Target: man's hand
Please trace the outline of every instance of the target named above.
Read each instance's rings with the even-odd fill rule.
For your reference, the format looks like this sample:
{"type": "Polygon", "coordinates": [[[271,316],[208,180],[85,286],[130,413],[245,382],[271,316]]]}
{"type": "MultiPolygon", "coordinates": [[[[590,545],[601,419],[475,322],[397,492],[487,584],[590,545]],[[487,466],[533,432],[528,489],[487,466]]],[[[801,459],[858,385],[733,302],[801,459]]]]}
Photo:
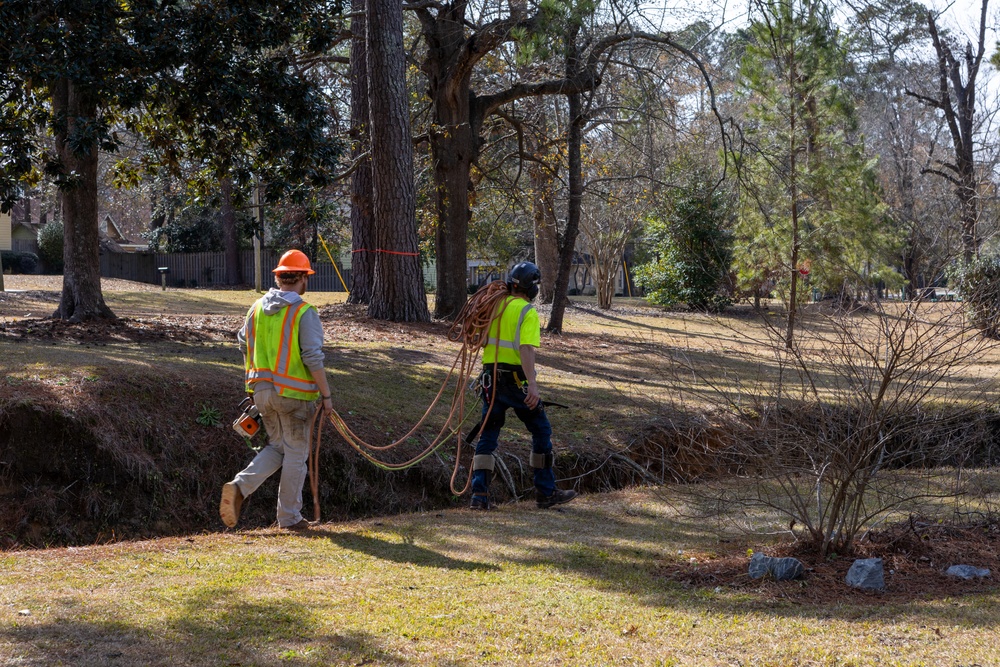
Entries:
{"type": "Polygon", "coordinates": [[[333,409],[332,397],[327,397],[321,401],[322,407],[323,416],[328,417],[332,413],[333,409]]]}
{"type": "Polygon", "coordinates": [[[536,382],[533,381],[528,383],[526,396],[524,400],[525,404],[529,409],[533,410],[540,405],[541,402],[540,393],[536,382]]]}

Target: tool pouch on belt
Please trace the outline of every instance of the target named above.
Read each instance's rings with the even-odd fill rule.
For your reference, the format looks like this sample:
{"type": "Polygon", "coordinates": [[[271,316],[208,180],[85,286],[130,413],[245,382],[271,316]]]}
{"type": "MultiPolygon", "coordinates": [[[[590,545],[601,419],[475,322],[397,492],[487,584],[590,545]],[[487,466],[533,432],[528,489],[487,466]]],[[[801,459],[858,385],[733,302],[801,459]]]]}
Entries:
{"type": "MultiPolygon", "coordinates": [[[[521,365],[498,363],[496,366],[496,376],[498,385],[504,385],[508,387],[514,387],[521,390],[525,390],[526,384],[525,374],[521,365]]],[[[493,380],[494,370],[494,364],[486,364],[483,369],[483,373],[481,377],[481,385],[485,389],[490,389],[493,380]]]]}

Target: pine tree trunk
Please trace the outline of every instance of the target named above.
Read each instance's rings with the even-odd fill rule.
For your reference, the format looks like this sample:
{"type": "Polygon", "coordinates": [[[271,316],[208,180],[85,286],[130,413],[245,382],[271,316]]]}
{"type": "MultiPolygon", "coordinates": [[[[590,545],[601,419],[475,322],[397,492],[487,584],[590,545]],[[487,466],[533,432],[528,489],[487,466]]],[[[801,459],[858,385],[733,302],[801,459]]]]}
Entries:
{"type": "Polygon", "coordinates": [[[78,151],[73,150],[70,142],[80,121],[93,121],[96,117],[96,104],[84,96],[69,79],[62,78],[55,81],[52,88],[53,111],[57,118],[66,118],[66,124],[57,130],[55,140],[57,150],[65,175],[73,181],[60,189],[64,226],[64,278],[60,304],[52,317],[75,322],[98,318],[115,318],[114,314],[105,303],[101,289],[97,190],[98,172],[98,147],[94,143],[78,151]]]}
{"type": "Polygon", "coordinates": [[[369,315],[376,319],[395,321],[429,321],[430,317],[422,282],[415,217],[415,188],[413,178],[413,152],[406,85],[402,6],[397,0],[368,0],[367,28],[368,64],[373,194],[376,248],[372,297],[369,306],[369,315]]]}
{"type": "MultiPolygon", "coordinates": [[[[351,282],[348,303],[368,305],[371,300],[375,257],[371,251],[375,248],[372,193],[372,170],[370,157],[362,160],[351,177],[351,210],[350,219],[352,239],[351,282]]],[[[368,81],[365,6],[367,0],[352,0],[352,11],[354,15],[351,26],[353,34],[351,49],[351,108],[352,162],[359,160],[364,153],[370,151],[368,81]]]]}
{"type": "Polygon", "coordinates": [[[429,138],[432,158],[437,225],[435,244],[437,268],[436,274],[435,317],[448,319],[457,315],[467,300],[467,236],[471,215],[469,198],[471,166],[478,150],[478,133],[482,122],[473,109],[471,90],[471,70],[456,73],[455,63],[464,57],[465,27],[461,19],[465,9],[456,8],[452,11],[439,13],[432,32],[427,34],[428,52],[422,67],[428,81],[429,95],[432,100],[433,125],[429,138]]]}
{"type": "Polygon", "coordinates": [[[232,179],[228,176],[220,180],[221,199],[220,214],[225,256],[225,284],[229,286],[243,284],[242,265],[238,243],[236,212],[233,205],[233,188],[232,179]]]}

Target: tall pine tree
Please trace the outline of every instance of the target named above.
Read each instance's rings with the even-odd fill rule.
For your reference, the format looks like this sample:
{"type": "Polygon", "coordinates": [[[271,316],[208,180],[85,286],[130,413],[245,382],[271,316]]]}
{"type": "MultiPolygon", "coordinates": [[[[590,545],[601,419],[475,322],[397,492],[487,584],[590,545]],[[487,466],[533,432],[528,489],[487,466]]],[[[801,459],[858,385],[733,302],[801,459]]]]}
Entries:
{"type": "Polygon", "coordinates": [[[854,121],[852,103],[840,85],[846,71],[845,52],[828,6],[820,0],[755,0],[740,78],[748,105],[745,133],[748,143],[739,159],[741,199],[737,235],[737,264],[743,285],[759,288],[775,283],[789,304],[784,343],[792,348],[803,276],[811,271],[811,281],[825,281],[828,285],[843,280],[846,274],[862,274],[871,263],[865,256],[885,244],[876,223],[881,210],[876,191],[873,166],[866,161],[860,139],[853,135],[854,121]]]}

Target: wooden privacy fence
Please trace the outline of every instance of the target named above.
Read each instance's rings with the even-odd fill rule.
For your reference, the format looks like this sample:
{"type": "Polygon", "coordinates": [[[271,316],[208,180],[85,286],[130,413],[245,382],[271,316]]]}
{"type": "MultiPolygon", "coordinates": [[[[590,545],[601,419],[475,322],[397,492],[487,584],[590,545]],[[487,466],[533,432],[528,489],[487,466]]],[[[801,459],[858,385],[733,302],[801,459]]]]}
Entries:
{"type": "MultiPolygon", "coordinates": [[[[161,284],[160,267],[168,267],[166,283],[168,287],[202,287],[225,286],[225,253],[118,253],[102,252],[100,258],[101,276],[155,284],[161,284]]],[[[317,273],[310,278],[309,291],[345,291],[334,267],[326,263],[314,263],[313,268],[317,273]]],[[[279,254],[269,249],[261,251],[262,260],[261,269],[262,286],[265,290],[274,285],[271,271],[277,264],[279,254]]],[[[240,252],[243,284],[252,286],[254,282],[254,254],[251,249],[240,252]]],[[[341,270],[345,283],[350,287],[350,270],[341,270]]]]}

